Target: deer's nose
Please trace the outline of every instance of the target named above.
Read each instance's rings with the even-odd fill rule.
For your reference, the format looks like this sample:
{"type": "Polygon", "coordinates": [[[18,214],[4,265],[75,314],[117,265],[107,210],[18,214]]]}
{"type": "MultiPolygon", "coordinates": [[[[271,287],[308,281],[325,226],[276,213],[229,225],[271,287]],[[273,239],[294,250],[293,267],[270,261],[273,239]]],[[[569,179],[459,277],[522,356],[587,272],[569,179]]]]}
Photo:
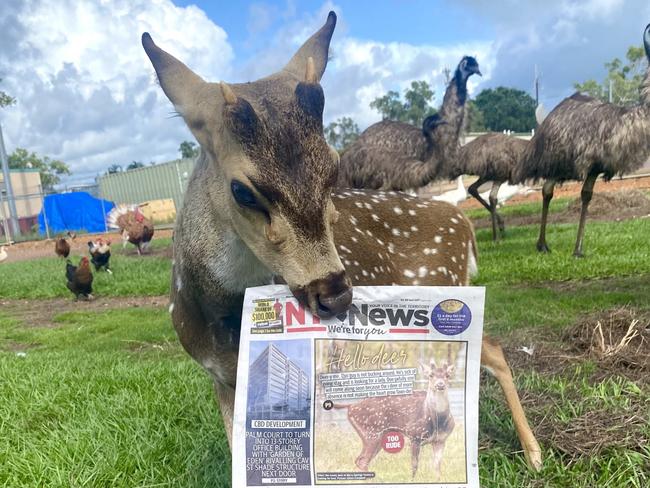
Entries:
{"type": "Polygon", "coordinates": [[[299,301],[309,307],[312,313],[322,318],[329,318],[344,312],[349,308],[352,302],[352,286],[344,271],[331,273],[324,278],[315,280],[305,286],[292,288],[292,292],[299,301]]]}
{"type": "Polygon", "coordinates": [[[319,316],[324,318],[331,317],[348,310],[352,302],[352,289],[348,288],[335,296],[326,296],[318,295],[318,302],[319,316]]]}

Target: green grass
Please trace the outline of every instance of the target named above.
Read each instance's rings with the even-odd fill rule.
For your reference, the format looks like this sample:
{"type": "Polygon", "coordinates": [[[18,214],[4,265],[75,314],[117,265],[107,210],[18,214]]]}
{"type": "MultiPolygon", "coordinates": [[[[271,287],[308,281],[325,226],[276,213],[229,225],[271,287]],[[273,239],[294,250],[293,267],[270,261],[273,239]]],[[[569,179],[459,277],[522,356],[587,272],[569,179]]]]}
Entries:
{"type": "MultiPolygon", "coordinates": [[[[209,379],[179,346],[166,309],[144,308],[59,313],[50,328],[34,327],[0,309],[0,486],[105,487],[224,487],[230,485],[230,456],[209,379]]],[[[587,258],[577,260],[571,256],[577,225],[550,225],[547,240],[554,252],[544,256],[535,251],[538,226],[510,227],[505,241],[493,245],[489,229],[478,231],[480,273],[475,283],[487,286],[486,331],[503,338],[516,329],[518,337],[539,337],[540,331],[559,331],[589,314],[624,305],[650,310],[650,220],[643,219],[618,223],[588,222],[584,247],[587,258]]],[[[650,450],[610,446],[598,455],[572,459],[547,443],[543,444],[545,463],[541,474],[527,468],[497,382],[489,379],[481,384],[481,443],[490,447],[480,452],[480,472],[482,487],[643,487],[649,485],[650,450]]],[[[634,400],[650,402],[648,388],[616,376],[600,381],[592,380],[596,365],[586,363],[556,376],[529,371],[516,371],[516,382],[523,396],[535,394],[550,401],[525,406],[531,419],[569,426],[588,411],[621,412],[634,400]]],[[[95,288],[97,296],[158,295],[168,293],[170,264],[166,258],[122,255],[117,246],[112,262],[115,275],[97,274],[95,288]]],[[[65,284],[63,261],[53,258],[0,265],[0,298],[71,298],[65,284]]],[[[507,215],[525,215],[533,206],[506,207],[507,215]]],[[[422,473],[430,461],[430,446],[421,452],[422,473]]],[[[389,464],[396,459],[382,453],[376,462],[389,464]]],[[[155,249],[169,245],[169,240],[156,240],[155,249]]]]}
{"type": "MultiPolygon", "coordinates": [[[[172,262],[167,258],[151,256],[142,257],[113,253],[110,260],[112,275],[103,271],[94,273],[93,291],[96,296],[124,296],[141,295],[150,296],[168,294],[172,262]]],[[[3,263],[0,267],[0,297],[13,298],[27,298],[31,299],[42,298],[67,297],[73,296],[66,287],[65,261],[59,258],[51,257],[31,261],[3,263]]],[[[74,264],[79,263],[79,256],[70,256],[74,264]]],[[[163,245],[158,243],[156,247],[163,245]]]]}
{"type": "MultiPolygon", "coordinates": [[[[515,205],[507,205],[499,209],[498,212],[502,217],[514,217],[537,216],[541,216],[541,211],[542,207],[541,202],[528,202],[515,205]]],[[[574,199],[570,198],[559,198],[551,200],[549,208],[549,213],[559,213],[567,209],[568,205],[574,199]]],[[[483,207],[465,210],[463,211],[469,218],[474,219],[489,217],[489,212],[483,207]]]]}
{"type": "Polygon", "coordinates": [[[25,328],[19,321],[0,316],[0,383],[0,487],[44,487],[227,486],[230,478],[230,458],[223,428],[213,396],[209,379],[178,345],[166,309],[136,309],[89,313],[70,313],[58,318],[59,326],[51,329],[25,328]],[[16,355],[17,348],[27,353],[26,358],[16,355]]]}

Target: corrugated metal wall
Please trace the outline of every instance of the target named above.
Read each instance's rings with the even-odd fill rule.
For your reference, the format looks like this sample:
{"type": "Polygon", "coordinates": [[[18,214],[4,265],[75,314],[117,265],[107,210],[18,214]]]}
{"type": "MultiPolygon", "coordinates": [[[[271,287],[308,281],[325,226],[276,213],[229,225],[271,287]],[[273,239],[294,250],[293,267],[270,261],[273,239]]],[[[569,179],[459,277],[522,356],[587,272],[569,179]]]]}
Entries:
{"type": "Polygon", "coordinates": [[[137,204],[145,201],[168,198],[173,199],[178,212],[181,208],[185,191],[196,161],[192,159],[182,159],[156,165],[103,176],[99,178],[99,187],[100,197],[117,203],[132,204],[137,204]]]}

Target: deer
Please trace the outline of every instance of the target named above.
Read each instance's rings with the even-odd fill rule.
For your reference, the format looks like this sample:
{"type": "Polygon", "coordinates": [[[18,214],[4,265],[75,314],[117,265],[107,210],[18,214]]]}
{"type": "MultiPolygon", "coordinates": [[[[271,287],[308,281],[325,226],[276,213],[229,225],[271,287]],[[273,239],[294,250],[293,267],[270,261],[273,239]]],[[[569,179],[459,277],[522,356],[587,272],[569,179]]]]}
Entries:
{"type": "MultiPolygon", "coordinates": [[[[142,34],[142,45],[153,66],[162,89],[199,143],[200,151],[174,231],[170,303],[171,318],[182,347],[211,375],[228,440],[231,444],[241,314],[245,290],[249,287],[284,282],[298,301],[320,318],[331,318],[349,309],[353,299],[353,285],[468,285],[472,271],[476,270],[477,251],[472,224],[453,206],[439,202],[428,202],[397,192],[333,190],[338,176],[339,155],[327,144],[323,132],[324,95],[320,82],[328,61],[329,47],[336,23],[336,13],[330,12],[324,25],[301,46],[283,68],[269,76],[253,82],[238,84],[208,83],[179,60],[156,45],[149,33],[142,34]]],[[[528,463],[537,470],[541,465],[541,451],[524,415],[504,353],[496,342],[486,339],[483,343],[481,362],[494,374],[504,390],[528,463]]]]}
{"type": "Polygon", "coordinates": [[[445,444],[455,426],[454,419],[450,411],[448,393],[449,382],[453,377],[455,368],[452,359],[451,344],[448,344],[446,361],[437,366],[433,357],[429,366],[419,363],[419,368],[428,382],[427,390],[414,391],[409,395],[370,397],[353,404],[332,404],[332,408],[348,410],[348,420],[359,436],[362,442],[362,451],[354,462],[360,471],[367,472],[370,463],[381,449],[382,435],[388,431],[399,431],[410,439],[411,451],[411,474],[414,479],[417,472],[421,445],[431,444],[433,449],[433,458],[434,474],[439,481],[441,474],[441,466],[445,444]]]}

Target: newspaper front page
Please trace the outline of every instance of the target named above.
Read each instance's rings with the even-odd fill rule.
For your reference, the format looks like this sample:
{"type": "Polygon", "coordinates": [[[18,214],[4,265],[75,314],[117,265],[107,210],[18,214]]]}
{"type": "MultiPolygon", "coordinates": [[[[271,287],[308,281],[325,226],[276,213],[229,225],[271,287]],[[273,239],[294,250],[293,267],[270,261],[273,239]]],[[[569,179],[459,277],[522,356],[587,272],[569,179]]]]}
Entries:
{"type": "Polygon", "coordinates": [[[484,303],[484,287],[355,287],[353,304],[348,312],[323,321],[300,306],[286,286],[274,285],[247,289],[243,309],[233,435],[233,487],[238,488],[257,486],[411,486],[478,487],[478,390],[484,303]]]}

